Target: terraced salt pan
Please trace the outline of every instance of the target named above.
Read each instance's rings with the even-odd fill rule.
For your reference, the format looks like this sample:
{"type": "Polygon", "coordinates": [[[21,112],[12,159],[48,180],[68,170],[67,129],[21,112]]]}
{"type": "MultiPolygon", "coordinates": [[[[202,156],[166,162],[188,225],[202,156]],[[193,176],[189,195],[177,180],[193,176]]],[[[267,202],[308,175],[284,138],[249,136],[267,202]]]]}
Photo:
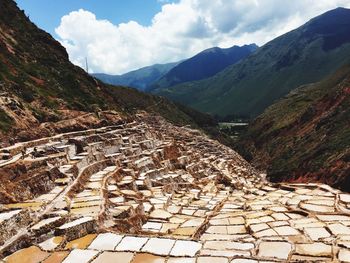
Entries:
{"type": "Polygon", "coordinates": [[[205,220],[200,218],[198,219],[192,219],[187,221],[180,226],[182,227],[197,227],[201,225],[204,221],[205,220]]]}
{"type": "Polygon", "coordinates": [[[98,200],[89,201],[73,202],[71,207],[74,208],[81,208],[85,207],[96,206],[101,204],[101,199],[96,199],[98,200]]]}
{"type": "Polygon", "coordinates": [[[23,210],[20,209],[18,210],[13,210],[8,212],[0,213],[0,223],[11,218],[12,217],[18,214],[23,210]]]}
{"type": "Polygon", "coordinates": [[[229,241],[208,241],[204,243],[204,248],[208,249],[217,250],[250,250],[254,248],[254,244],[252,243],[244,243],[229,241]]]}
{"type": "Polygon", "coordinates": [[[60,217],[51,217],[53,218],[48,218],[41,221],[32,227],[33,230],[38,230],[44,226],[52,223],[62,218],[60,217]]]}
{"type": "Polygon", "coordinates": [[[160,230],[162,227],[162,223],[154,222],[148,222],[142,226],[142,229],[145,230],[160,230]]]}
{"type": "Polygon", "coordinates": [[[172,214],[164,210],[158,209],[153,211],[152,211],[150,215],[150,218],[163,219],[169,219],[172,215],[172,214]]]}
{"type": "Polygon", "coordinates": [[[49,257],[50,254],[46,252],[42,251],[37,247],[36,246],[32,246],[24,249],[22,249],[7,257],[3,260],[7,263],[19,263],[26,262],[30,263],[35,262],[40,262],[44,260],[49,257]]]}
{"type": "Polygon", "coordinates": [[[96,238],[97,234],[89,234],[85,236],[71,241],[66,244],[65,249],[86,249],[92,242],[95,238],[96,238]]]}
{"type": "Polygon", "coordinates": [[[89,216],[93,216],[97,215],[100,211],[100,207],[99,205],[97,206],[91,206],[87,207],[73,208],[70,210],[71,214],[76,215],[89,216]]]}
{"type": "Polygon", "coordinates": [[[166,259],[162,257],[153,255],[151,254],[141,253],[143,254],[136,254],[136,255],[133,260],[132,263],[165,263],[166,259]]]}
{"type": "Polygon", "coordinates": [[[71,228],[87,222],[95,220],[91,217],[83,217],[81,218],[80,218],[71,222],[65,224],[59,227],[59,229],[63,229],[62,230],[71,228]]]}
{"type": "Polygon", "coordinates": [[[196,263],[196,258],[169,258],[167,262],[168,263],[196,263]]]}
{"type": "Polygon", "coordinates": [[[350,262],[350,251],[345,249],[340,249],[338,256],[340,261],[343,262],[350,262]]]}
{"type": "Polygon", "coordinates": [[[141,250],[141,249],[148,240],[148,238],[141,237],[137,237],[127,236],[128,237],[124,237],[116,248],[115,250],[120,251],[126,251],[137,252],[141,250]]]}
{"type": "Polygon", "coordinates": [[[339,197],[342,202],[350,203],[350,194],[340,194],[339,197]]]}
{"type": "Polygon", "coordinates": [[[320,214],[316,216],[319,220],[332,222],[333,221],[350,221],[350,216],[344,215],[322,215],[320,214]]]}
{"type": "MultiPolygon", "coordinates": [[[[97,154],[96,149],[101,148],[101,142],[84,147],[83,162],[72,162],[81,168],[91,164],[91,154],[96,153],[97,159],[107,152],[119,152],[113,157],[103,156],[122,165],[121,173],[108,179],[106,189],[100,190],[102,180],[118,166],[104,169],[91,175],[87,182],[82,182],[82,191],[67,198],[63,196],[53,202],[53,211],[48,204],[49,215],[65,213],[73,220],[75,215],[90,216],[96,220],[96,226],[103,226],[99,230],[114,232],[118,231],[129,235],[123,238],[110,238],[107,234],[89,235],[67,243],[65,252],[58,252],[62,247],[56,247],[59,242],[53,238],[47,239],[51,232],[37,238],[40,247],[50,252],[51,261],[60,262],[72,251],[72,258],[76,249],[100,252],[89,262],[130,262],[135,257],[133,263],[177,262],[184,263],[247,262],[287,262],[286,256],[292,262],[320,261],[324,262],[341,260],[345,262],[349,256],[350,240],[350,216],[344,214],[350,207],[350,197],[329,187],[316,184],[286,184],[282,191],[279,185],[273,185],[263,180],[231,150],[195,134],[184,128],[161,126],[149,127],[135,123],[129,127],[124,126],[106,134],[109,129],[90,130],[87,136],[80,134],[78,140],[83,142],[96,140],[95,136],[106,139],[103,143],[108,144],[114,140],[119,145],[112,151],[105,149],[97,154]],[[183,158],[169,160],[165,159],[167,150],[163,147],[175,147],[183,158]],[[153,145],[143,144],[145,137],[143,129],[148,133],[146,137],[152,141],[153,145]],[[186,166],[186,170],[173,167],[174,163],[186,166]],[[158,162],[152,164],[148,161],[156,157],[158,162]],[[145,236],[131,236],[135,232],[145,236]],[[133,165],[136,160],[143,160],[137,165],[133,165]],[[129,137],[124,142],[119,139],[122,137],[129,137]],[[196,237],[200,241],[191,241],[192,237],[196,237]],[[198,229],[203,225],[203,232],[198,229]],[[225,183],[220,182],[224,176],[225,183]],[[168,136],[164,135],[166,129],[168,136]]],[[[71,175],[66,175],[70,180],[58,181],[62,190],[72,185],[75,178],[71,175]]],[[[56,196],[52,191],[37,198],[44,203],[56,196]]],[[[82,230],[91,224],[79,222],[75,230],[82,230]]]]}
{"type": "Polygon", "coordinates": [[[171,256],[190,257],[193,257],[198,253],[202,246],[199,242],[189,241],[185,241],[179,240],[177,241],[176,241],[174,246],[170,253],[171,256]]]}
{"type": "Polygon", "coordinates": [[[39,247],[44,250],[49,251],[49,250],[53,250],[62,243],[63,239],[64,238],[59,236],[57,237],[53,237],[39,244],[39,247]]]}
{"type": "Polygon", "coordinates": [[[227,263],[229,262],[227,258],[223,257],[198,257],[197,262],[198,263],[227,263]]]}
{"type": "Polygon", "coordinates": [[[110,167],[106,167],[104,170],[104,171],[111,172],[112,172],[117,169],[117,166],[108,166],[110,167]]]}
{"type": "Polygon", "coordinates": [[[40,202],[24,202],[22,203],[18,203],[8,204],[4,205],[5,207],[10,209],[23,208],[29,208],[33,210],[38,210],[42,207],[42,203],[40,202]]]}
{"type": "Polygon", "coordinates": [[[143,252],[146,252],[158,255],[162,255],[164,256],[169,255],[170,252],[172,248],[175,243],[175,240],[171,239],[159,238],[150,238],[143,248],[142,249],[143,252]]]}
{"type": "Polygon", "coordinates": [[[328,227],[333,234],[335,235],[339,235],[343,234],[350,235],[350,228],[340,223],[334,223],[336,224],[332,224],[328,225],[328,227]]]}
{"type": "Polygon", "coordinates": [[[100,189],[102,185],[101,182],[90,182],[89,184],[88,182],[86,186],[89,190],[89,188],[95,190],[100,189]]]}
{"type": "Polygon", "coordinates": [[[330,234],[325,228],[321,227],[322,228],[306,228],[304,229],[305,233],[309,235],[312,240],[316,241],[320,239],[329,237],[331,236],[330,234]]]}
{"type": "Polygon", "coordinates": [[[259,246],[259,256],[264,257],[271,258],[275,258],[285,260],[288,258],[290,251],[291,253],[292,248],[291,244],[286,242],[278,242],[272,241],[274,242],[262,242],[259,246]]]}
{"type": "Polygon", "coordinates": [[[103,253],[99,255],[96,259],[91,262],[94,263],[130,263],[132,260],[134,256],[134,254],[133,253],[121,252],[103,252],[103,253]]]}
{"type": "Polygon", "coordinates": [[[258,263],[258,262],[257,260],[253,260],[245,258],[244,259],[242,258],[236,258],[238,259],[234,259],[229,263],[258,263]]]}
{"type": "Polygon", "coordinates": [[[74,198],[72,203],[74,203],[72,204],[82,202],[93,201],[99,200],[102,198],[98,195],[88,195],[90,196],[80,197],[74,198]]]}
{"type": "Polygon", "coordinates": [[[57,184],[64,185],[68,184],[71,180],[70,178],[59,178],[55,180],[56,185],[57,184]]]}
{"type": "Polygon", "coordinates": [[[75,249],[66,257],[62,263],[87,263],[96,256],[99,252],[94,250],[87,250],[75,249]]]}
{"type": "Polygon", "coordinates": [[[323,256],[331,256],[332,252],[332,246],[324,244],[325,243],[320,243],[314,242],[316,243],[308,244],[296,244],[296,253],[301,255],[305,255],[318,257],[323,256]]]}
{"type": "Polygon", "coordinates": [[[36,198],[35,201],[40,202],[49,202],[53,200],[57,195],[58,194],[45,194],[43,195],[42,195],[36,198]]]}
{"type": "Polygon", "coordinates": [[[67,251],[58,251],[60,252],[55,252],[50,255],[45,261],[42,262],[44,263],[61,263],[69,254],[69,252],[67,251]]]}
{"type": "Polygon", "coordinates": [[[111,233],[105,233],[97,236],[94,241],[90,244],[89,249],[100,250],[115,250],[116,247],[124,237],[123,235],[119,235],[111,233]]]}

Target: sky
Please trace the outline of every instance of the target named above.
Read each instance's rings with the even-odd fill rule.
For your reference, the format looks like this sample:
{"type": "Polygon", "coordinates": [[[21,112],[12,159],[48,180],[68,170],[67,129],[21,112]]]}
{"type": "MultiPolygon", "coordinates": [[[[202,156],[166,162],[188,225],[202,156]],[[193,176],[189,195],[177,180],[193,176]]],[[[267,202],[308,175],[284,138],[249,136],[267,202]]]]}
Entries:
{"type": "Polygon", "coordinates": [[[38,26],[56,37],[55,29],[60,23],[62,17],[73,11],[76,11],[82,9],[92,12],[100,19],[104,19],[108,20],[114,24],[124,23],[136,19],[141,24],[145,26],[150,25],[153,15],[158,12],[161,11],[162,1],[152,0],[61,0],[57,1],[51,0],[15,0],[20,8],[23,9],[38,26]],[[141,2],[143,8],[139,8],[141,2]]]}
{"type": "Polygon", "coordinates": [[[255,43],[260,46],[276,37],[300,26],[312,18],[336,7],[343,7],[350,8],[350,0],[61,0],[57,1],[49,0],[15,0],[20,8],[41,28],[48,32],[66,48],[71,61],[76,65],[84,67],[87,57],[90,71],[95,73],[120,74],[153,64],[175,62],[192,56],[205,49],[216,46],[226,48],[235,45],[241,45],[255,43]]]}

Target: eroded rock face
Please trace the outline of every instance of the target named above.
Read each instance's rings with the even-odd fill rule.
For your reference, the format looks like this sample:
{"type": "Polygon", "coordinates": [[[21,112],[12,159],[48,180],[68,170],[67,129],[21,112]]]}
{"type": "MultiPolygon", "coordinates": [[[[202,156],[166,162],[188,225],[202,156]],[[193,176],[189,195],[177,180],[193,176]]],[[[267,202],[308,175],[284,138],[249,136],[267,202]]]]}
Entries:
{"type": "Polygon", "coordinates": [[[63,176],[57,167],[49,167],[46,162],[36,161],[26,163],[21,161],[20,162],[0,168],[1,179],[0,180],[0,203],[7,204],[27,200],[48,192],[55,187],[55,180],[63,176]]]}
{"type": "Polygon", "coordinates": [[[105,262],[167,262],[297,262],[346,260],[350,247],[350,196],[326,185],[316,184],[271,184],[235,152],[198,132],[187,128],[176,127],[157,117],[142,116],[142,119],[125,124],[59,135],[41,140],[27,142],[21,145],[27,151],[24,159],[20,161],[21,152],[12,151],[8,159],[0,162],[3,169],[29,162],[39,169],[18,175],[23,180],[34,180],[33,185],[39,186],[35,172],[57,169],[61,175],[52,177],[52,186],[20,200],[8,200],[1,205],[0,218],[1,222],[0,237],[2,241],[1,252],[7,262],[12,262],[18,258],[37,257],[39,262],[44,260],[58,262],[105,262]],[[35,158],[31,156],[34,146],[41,155],[35,158]]]}

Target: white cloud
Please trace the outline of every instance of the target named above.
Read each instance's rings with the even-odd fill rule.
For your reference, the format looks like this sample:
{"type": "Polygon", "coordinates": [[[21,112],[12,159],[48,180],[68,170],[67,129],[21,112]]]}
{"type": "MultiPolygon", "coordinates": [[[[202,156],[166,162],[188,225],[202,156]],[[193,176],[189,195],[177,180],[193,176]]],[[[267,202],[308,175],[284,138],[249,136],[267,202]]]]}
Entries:
{"type": "Polygon", "coordinates": [[[61,19],[61,24],[56,28],[56,32],[59,37],[59,41],[66,47],[72,62],[83,67],[87,56],[89,60],[89,66],[95,72],[103,72],[113,74],[120,74],[141,67],[157,63],[165,63],[175,61],[189,57],[205,49],[213,46],[228,47],[235,44],[240,45],[254,43],[261,45],[272,39],[301,25],[311,18],[324,12],[339,6],[350,7],[350,0],[296,0],[290,1],[268,0],[181,0],[176,3],[169,3],[165,0],[158,0],[164,2],[162,10],[154,16],[150,26],[143,26],[134,21],[115,25],[106,20],[99,20],[93,13],[81,9],[70,13],[61,19]]]}

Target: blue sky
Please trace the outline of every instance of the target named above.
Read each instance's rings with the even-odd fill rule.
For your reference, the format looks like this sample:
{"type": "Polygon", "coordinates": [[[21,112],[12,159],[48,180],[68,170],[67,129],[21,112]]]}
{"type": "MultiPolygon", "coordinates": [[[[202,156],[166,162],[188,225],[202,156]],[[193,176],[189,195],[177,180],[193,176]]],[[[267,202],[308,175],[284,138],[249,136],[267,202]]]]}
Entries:
{"type": "Polygon", "coordinates": [[[59,26],[61,18],[73,11],[81,9],[87,10],[94,13],[98,19],[106,19],[110,21],[114,24],[124,23],[133,20],[145,26],[150,25],[152,19],[155,14],[161,11],[162,1],[152,0],[71,0],[16,0],[19,7],[25,11],[27,15],[29,15],[31,20],[36,23],[39,27],[50,33],[54,36],[57,37],[55,33],[55,28],[59,26]]]}
{"type": "Polygon", "coordinates": [[[191,57],[205,49],[217,46],[225,48],[235,45],[242,45],[254,43],[260,46],[281,35],[302,25],[312,18],[337,7],[345,7],[350,8],[350,0],[289,0],[285,1],[277,0],[16,0],[21,9],[23,9],[33,22],[50,33],[66,48],[71,62],[79,66],[83,66],[87,57],[90,70],[95,73],[122,74],[135,69],[158,63],[165,63],[174,62],[191,57]]]}

